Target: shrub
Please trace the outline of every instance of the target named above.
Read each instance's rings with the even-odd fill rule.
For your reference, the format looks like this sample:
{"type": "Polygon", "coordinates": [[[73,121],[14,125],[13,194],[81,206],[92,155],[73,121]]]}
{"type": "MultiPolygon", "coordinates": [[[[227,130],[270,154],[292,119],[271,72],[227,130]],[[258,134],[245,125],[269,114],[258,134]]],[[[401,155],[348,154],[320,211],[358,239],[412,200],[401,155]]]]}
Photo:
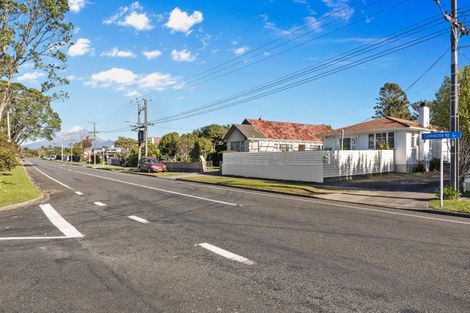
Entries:
{"type": "Polygon", "coordinates": [[[9,143],[5,134],[0,133],[0,172],[8,171],[15,167],[18,163],[17,158],[18,152],[15,145],[13,143],[9,143]]]}
{"type": "Polygon", "coordinates": [[[440,170],[440,159],[438,158],[433,158],[430,162],[430,171],[435,171],[440,170]]]}
{"type": "MultiPolygon", "coordinates": [[[[455,200],[460,198],[460,196],[459,192],[455,189],[449,186],[444,186],[443,193],[443,199],[446,200],[455,200]]],[[[437,190],[436,193],[436,195],[439,199],[440,197],[440,190],[437,190]]]]}

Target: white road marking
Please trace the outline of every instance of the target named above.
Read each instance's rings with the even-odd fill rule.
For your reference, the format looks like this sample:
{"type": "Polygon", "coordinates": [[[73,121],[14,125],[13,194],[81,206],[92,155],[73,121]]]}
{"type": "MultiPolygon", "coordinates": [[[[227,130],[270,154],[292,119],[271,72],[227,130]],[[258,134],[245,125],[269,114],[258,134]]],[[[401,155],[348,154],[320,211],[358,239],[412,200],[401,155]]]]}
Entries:
{"type": "Polygon", "coordinates": [[[56,179],[55,179],[48,175],[43,172],[36,167],[34,166],[33,168],[46,177],[52,180],[61,185],[70,190],[74,190],[74,189],[67,185],[61,182],[56,179]]]}
{"type": "Polygon", "coordinates": [[[233,203],[216,200],[197,196],[183,193],[169,190],[162,189],[144,185],[138,184],[107,177],[98,175],[96,175],[75,170],[73,172],[81,174],[99,178],[117,182],[130,185],[139,187],[153,190],[171,194],[187,197],[206,201],[232,206],[239,206],[235,203],[233,203]]]}
{"type": "Polygon", "coordinates": [[[25,240],[40,240],[63,239],[80,238],[84,236],[72,225],[68,222],[49,204],[40,205],[41,209],[48,218],[52,224],[58,228],[65,236],[42,236],[8,237],[0,237],[0,241],[25,240]]]}
{"type": "Polygon", "coordinates": [[[82,194],[83,196],[83,193],[78,191],[75,191],[76,194],[81,196],[82,194]]]}
{"type": "Polygon", "coordinates": [[[444,222],[455,223],[459,224],[470,225],[470,222],[448,219],[431,217],[427,216],[413,214],[376,209],[360,207],[356,206],[325,201],[312,199],[303,199],[299,197],[291,196],[293,197],[271,194],[264,193],[252,191],[236,190],[236,188],[229,188],[210,186],[189,182],[180,181],[180,183],[205,186],[203,187],[207,188],[216,189],[225,191],[229,190],[235,192],[274,198],[290,200],[309,203],[322,204],[329,206],[333,206],[351,209],[364,211],[368,211],[386,214],[397,215],[429,220],[444,222]]]}
{"type": "Polygon", "coordinates": [[[106,206],[107,205],[101,202],[94,202],[95,205],[102,207],[102,206],[106,206]]]}
{"type": "Polygon", "coordinates": [[[64,219],[50,204],[44,204],[39,206],[51,222],[53,224],[67,237],[70,238],[79,238],[84,236],[73,226],[64,219]]]}
{"type": "Polygon", "coordinates": [[[210,244],[208,243],[201,243],[196,245],[204,248],[212,252],[222,256],[231,260],[239,262],[248,265],[255,265],[256,263],[246,258],[228,251],[210,244]]]}
{"type": "Polygon", "coordinates": [[[150,223],[147,220],[133,215],[127,217],[138,222],[146,224],[144,223],[150,223]]]}

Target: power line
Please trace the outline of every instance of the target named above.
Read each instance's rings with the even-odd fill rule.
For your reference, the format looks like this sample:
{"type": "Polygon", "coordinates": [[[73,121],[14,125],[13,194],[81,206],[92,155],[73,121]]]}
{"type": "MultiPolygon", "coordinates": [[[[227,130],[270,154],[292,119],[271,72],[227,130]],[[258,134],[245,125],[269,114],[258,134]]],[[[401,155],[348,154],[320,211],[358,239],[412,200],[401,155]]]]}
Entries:
{"type": "MultiPolygon", "coordinates": [[[[330,65],[344,61],[344,56],[356,56],[360,55],[358,52],[370,51],[371,44],[366,44],[365,47],[361,47],[350,50],[335,58],[320,65],[307,67],[307,69],[296,73],[284,76],[279,79],[269,82],[258,87],[235,95],[218,101],[214,103],[195,109],[184,112],[158,120],[156,122],[160,122],[164,121],[195,112],[229,101],[234,100],[239,97],[248,95],[254,92],[261,91],[265,88],[274,86],[276,84],[282,83],[286,81],[309,73],[315,70],[322,69],[330,65]]],[[[376,46],[396,38],[405,34],[412,34],[416,30],[423,28],[423,26],[429,26],[433,21],[426,20],[425,23],[421,22],[407,28],[403,31],[397,32],[393,34],[385,39],[377,40],[371,46],[376,46]]]]}
{"type": "MultiPolygon", "coordinates": [[[[189,77],[186,82],[192,81],[197,78],[223,66],[231,63],[238,60],[243,59],[252,54],[263,49],[264,48],[269,46],[286,38],[290,37],[294,34],[304,30],[320,22],[333,14],[326,14],[317,20],[307,23],[302,26],[291,31],[285,34],[280,37],[273,40],[265,43],[249,51],[243,55],[241,55],[221,63],[206,70],[194,75],[189,77]]],[[[385,1],[383,0],[378,0],[371,4],[363,7],[360,9],[362,10],[375,5],[378,3],[385,1]]],[[[341,10],[336,10],[335,13],[336,14],[349,10],[349,6],[341,10]]],[[[362,0],[357,0],[350,4],[351,5],[365,2],[362,0]]],[[[292,41],[292,38],[288,41],[288,42],[292,41]]]]}
{"type": "Polygon", "coordinates": [[[414,82],[407,88],[406,89],[405,91],[407,91],[410,89],[424,77],[429,71],[441,61],[444,56],[448,53],[450,49],[446,49],[446,50],[443,54],[439,56],[437,60],[432,63],[414,82]]]}
{"type": "Polygon", "coordinates": [[[230,103],[215,107],[209,108],[205,110],[182,116],[158,121],[162,123],[182,119],[213,112],[238,105],[261,98],[293,88],[337,73],[349,69],[391,54],[439,37],[445,34],[445,31],[441,31],[422,37],[413,42],[401,45],[381,52],[372,56],[367,57],[342,67],[335,69],[310,77],[268,91],[230,103]]]}

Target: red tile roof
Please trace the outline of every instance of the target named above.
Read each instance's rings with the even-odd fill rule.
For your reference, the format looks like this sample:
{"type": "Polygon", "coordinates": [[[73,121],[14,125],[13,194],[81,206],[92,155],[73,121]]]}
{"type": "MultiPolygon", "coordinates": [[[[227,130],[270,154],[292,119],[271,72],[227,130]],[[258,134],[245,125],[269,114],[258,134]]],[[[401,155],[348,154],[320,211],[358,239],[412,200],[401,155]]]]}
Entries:
{"type": "Polygon", "coordinates": [[[431,126],[429,128],[425,128],[419,125],[417,121],[413,121],[409,120],[392,117],[384,117],[375,119],[361,123],[332,130],[321,134],[323,136],[339,134],[342,130],[346,133],[358,133],[370,131],[383,130],[395,129],[408,128],[413,128],[417,129],[428,130],[435,129],[435,127],[431,126]]]}
{"type": "Polygon", "coordinates": [[[303,141],[318,142],[322,142],[322,138],[317,135],[322,134],[330,129],[324,125],[316,125],[282,122],[270,121],[258,119],[245,119],[242,124],[254,126],[258,131],[265,135],[265,137],[270,139],[287,140],[303,141]]]}

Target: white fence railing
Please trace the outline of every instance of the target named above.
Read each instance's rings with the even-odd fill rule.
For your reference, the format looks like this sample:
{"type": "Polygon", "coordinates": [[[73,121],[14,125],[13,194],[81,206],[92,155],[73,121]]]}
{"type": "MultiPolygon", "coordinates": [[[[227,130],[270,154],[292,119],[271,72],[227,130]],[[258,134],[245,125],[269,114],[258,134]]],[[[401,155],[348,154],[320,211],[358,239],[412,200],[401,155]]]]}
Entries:
{"type": "Polygon", "coordinates": [[[394,150],[353,150],[351,151],[313,151],[291,152],[270,152],[248,153],[227,153],[223,154],[222,175],[298,181],[313,182],[323,182],[325,178],[341,177],[379,173],[391,172],[395,171],[394,150]]]}

